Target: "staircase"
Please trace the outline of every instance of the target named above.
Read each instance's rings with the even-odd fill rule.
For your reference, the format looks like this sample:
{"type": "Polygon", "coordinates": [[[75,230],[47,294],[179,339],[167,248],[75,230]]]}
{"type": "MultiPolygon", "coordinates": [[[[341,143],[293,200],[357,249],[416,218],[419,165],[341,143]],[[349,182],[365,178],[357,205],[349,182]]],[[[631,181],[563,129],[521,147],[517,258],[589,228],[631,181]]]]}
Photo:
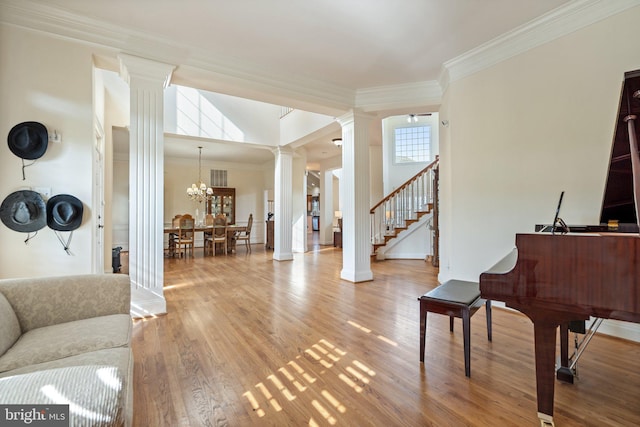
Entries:
{"type": "MultiPolygon", "coordinates": [[[[375,256],[380,248],[386,246],[389,241],[395,238],[408,229],[413,224],[419,221],[423,216],[432,214],[437,205],[437,186],[439,158],[434,161],[376,204],[370,211],[371,219],[371,230],[372,256],[375,256]]],[[[434,239],[434,257],[437,253],[437,239],[434,239]]],[[[437,220],[434,216],[433,225],[437,234],[437,220]]]]}

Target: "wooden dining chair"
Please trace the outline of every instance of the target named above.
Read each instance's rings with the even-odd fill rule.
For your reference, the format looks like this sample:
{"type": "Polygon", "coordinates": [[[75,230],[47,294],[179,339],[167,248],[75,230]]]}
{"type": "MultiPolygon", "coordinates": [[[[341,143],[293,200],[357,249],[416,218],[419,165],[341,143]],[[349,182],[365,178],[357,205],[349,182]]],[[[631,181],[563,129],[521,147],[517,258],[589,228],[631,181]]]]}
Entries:
{"type": "Polygon", "coordinates": [[[228,247],[227,244],[227,222],[226,218],[224,214],[220,214],[215,217],[214,222],[213,237],[212,241],[213,251],[214,257],[216,253],[216,247],[219,243],[223,245],[223,252],[226,256],[228,247]]]}
{"type": "Polygon", "coordinates": [[[213,227],[215,223],[215,217],[211,214],[205,214],[205,226],[212,227],[211,230],[206,230],[204,233],[204,254],[207,255],[209,251],[214,252],[215,247],[213,241],[213,227]]]}
{"type": "MultiPolygon", "coordinates": [[[[168,235],[168,256],[173,258],[176,254],[176,244],[178,236],[178,232],[170,232],[168,235]]],[[[175,215],[171,222],[171,227],[176,229],[179,228],[179,219],[183,215],[179,214],[175,215]]]]}
{"type": "Polygon", "coordinates": [[[195,223],[193,217],[189,214],[185,214],[180,217],[179,221],[178,232],[178,236],[176,242],[176,251],[181,257],[184,250],[185,258],[186,258],[187,249],[190,249],[192,258],[194,255],[195,223]]]}
{"type": "Polygon", "coordinates": [[[236,243],[239,241],[244,241],[247,249],[247,252],[251,253],[250,237],[253,219],[253,218],[252,214],[250,214],[246,228],[244,231],[240,231],[235,237],[236,241],[236,243]]]}

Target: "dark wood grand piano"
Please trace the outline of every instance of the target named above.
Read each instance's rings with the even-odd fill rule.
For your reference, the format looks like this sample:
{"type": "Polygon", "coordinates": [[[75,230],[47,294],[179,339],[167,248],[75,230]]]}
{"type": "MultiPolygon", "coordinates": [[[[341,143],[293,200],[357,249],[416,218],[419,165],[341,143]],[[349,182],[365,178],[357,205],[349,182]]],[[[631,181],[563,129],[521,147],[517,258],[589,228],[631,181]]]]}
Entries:
{"type": "Polygon", "coordinates": [[[480,289],[482,298],[499,301],[527,315],[533,322],[534,332],[538,414],[542,425],[553,425],[553,415],[557,327],[576,320],[587,320],[590,316],[640,323],[640,237],[638,233],[636,203],[634,197],[634,181],[640,183],[640,172],[637,167],[632,167],[631,133],[639,133],[639,120],[628,120],[634,115],[640,118],[640,70],[625,73],[617,123],[606,185],[600,224],[591,226],[570,226],[570,233],[540,233],[516,234],[515,249],[493,267],[480,275],[480,289]]]}

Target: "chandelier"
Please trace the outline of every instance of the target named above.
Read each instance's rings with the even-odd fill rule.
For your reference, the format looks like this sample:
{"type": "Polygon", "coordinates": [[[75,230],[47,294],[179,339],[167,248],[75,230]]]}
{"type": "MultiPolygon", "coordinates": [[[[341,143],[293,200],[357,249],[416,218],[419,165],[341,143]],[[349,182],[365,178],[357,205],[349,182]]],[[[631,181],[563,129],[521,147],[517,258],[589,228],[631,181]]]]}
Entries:
{"type": "Polygon", "coordinates": [[[213,193],[213,189],[209,187],[202,181],[201,176],[201,158],[202,146],[199,146],[199,172],[198,179],[197,183],[192,184],[190,188],[189,186],[186,191],[189,198],[194,201],[201,202],[211,197],[213,193]]]}

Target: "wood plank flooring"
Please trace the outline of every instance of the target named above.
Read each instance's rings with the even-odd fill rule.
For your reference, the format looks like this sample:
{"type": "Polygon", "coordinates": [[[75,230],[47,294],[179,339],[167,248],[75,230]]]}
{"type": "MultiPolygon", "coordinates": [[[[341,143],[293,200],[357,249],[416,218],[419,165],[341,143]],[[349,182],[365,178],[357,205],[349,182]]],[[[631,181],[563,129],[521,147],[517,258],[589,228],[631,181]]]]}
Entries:
{"type": "MultiPolygon", "coordinates": [[[[372,264],[375,281],[356,284],[339,280],[342,252],[329,246],[304,254],[295,254],[292,262],[278,262],[260,245],[254,245],[252,254],[246,255],[243,247],[231,256],[203,257],[201,247],[194,258],[165,260],[165,287],[168,315],[134,321],[134,426],[532,426],[537,426],[532,324],[524,315],[496,307],[493,312],[493,342],[487,342],[484,308],[472,318],[471,378],[465,378],[461,323],[456,319],[456,331],[451,335],[446,316],[429,315],[425,363],[419,363],[419,304],[416,298],[437,285],[437,271],[427,262],[416,260],[389,260],[372,264]]],[[[580,379],[573,385],[556,383],[555,426],[640,426],[640,344],[598,335],[594,338],[579,365],[580,379]]]]}

